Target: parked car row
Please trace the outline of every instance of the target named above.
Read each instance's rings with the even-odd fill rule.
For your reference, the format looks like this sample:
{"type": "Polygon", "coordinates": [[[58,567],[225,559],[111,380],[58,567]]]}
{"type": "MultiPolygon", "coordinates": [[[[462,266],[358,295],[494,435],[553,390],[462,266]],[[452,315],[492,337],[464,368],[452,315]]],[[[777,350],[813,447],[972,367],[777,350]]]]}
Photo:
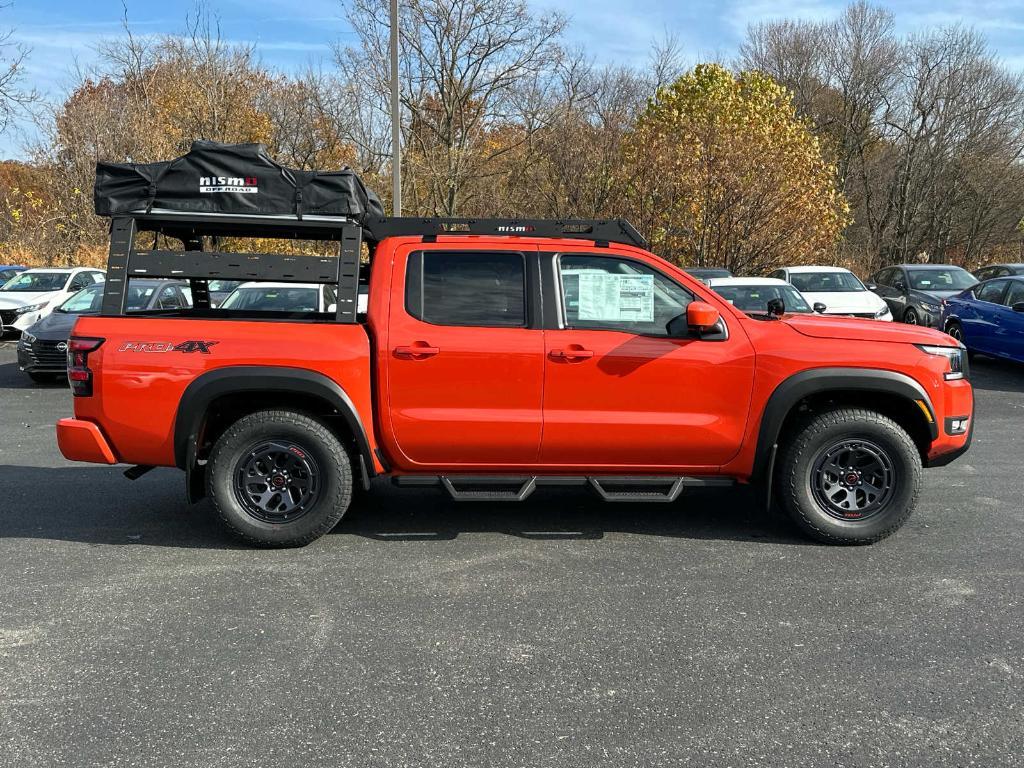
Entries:
{"type": "Polygon", "coordinates": [[[21,332],[51,313],[53,309],[84,288],[102,282],[104,278],[104,271],[90,268],[48,268],[22,270],[0,286],[0,332],[11,330],[21,332]]]}
{"type": "Polygon", "coordinates": [[[1024,264],[1000,264],[987,266],[972,273],[960,267],[946,264],[904,264],[883,268],[862,283],[851,271],[839,267],[817,266],[790,267],[777,270],[769,277],[733,277],[727,270],[715,268],[695,268],[687,270],[743,311],[753,314],[769,314],[771,301],[789,313],[811,313],[900,322],[943,330],[965,345],[970,354],[976,352],[1024,362],[1024,264]]]}

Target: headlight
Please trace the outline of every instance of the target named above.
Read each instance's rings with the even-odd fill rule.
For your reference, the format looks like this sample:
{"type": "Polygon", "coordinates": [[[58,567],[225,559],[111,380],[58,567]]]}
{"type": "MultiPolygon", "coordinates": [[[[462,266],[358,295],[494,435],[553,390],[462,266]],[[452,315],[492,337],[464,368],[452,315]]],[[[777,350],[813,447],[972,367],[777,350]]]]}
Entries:
{"type": "Polygon", "coordinates": [[[944,373],[945,380],[956,380],[965,378],[965,369],[964,364],[965,348],[962,346],[953,347],[924,345],[916,345],[926,354],[945,357],[949,364],[949,371],[944,373]]]}
{"type": "Polygon", "coordinates": [[[36,337],[26,331],[21,334],[20,343],[25,346],[32,344],[36,339],[36,337]]]}
{"type": "Polygon", "coordinates": [[[930,313],[937,313],[940,309],[939,305],[929,303],[921,302],[920,306],[926,311],[930,313]]]}
{"type": "Polygon", "coordinates": [[[42,310],[47,306],[47,302],[43,302],[35,304],[23,306],[14,310],[14,315],[21,315],[32,312],[42,310]]]}
{"type": "Polygon", "coordinates": [[[890,314],[890,311],[887,305],[886,305],[876,312],[874,316],[877,319],[882,318],[890,314]]]}

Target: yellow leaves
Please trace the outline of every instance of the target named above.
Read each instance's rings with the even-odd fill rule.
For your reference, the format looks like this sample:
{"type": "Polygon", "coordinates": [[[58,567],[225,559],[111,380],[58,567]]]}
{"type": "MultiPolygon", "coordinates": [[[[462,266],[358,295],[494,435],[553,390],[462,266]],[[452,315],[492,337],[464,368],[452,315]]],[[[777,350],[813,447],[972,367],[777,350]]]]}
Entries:
{"type": "Polygon", "coordinates": [[[764,269],[781,260],[799,261],[832,249],[848,217],[848,206],[834,184],[835,169],[822,156],[820,145],[805,122],[796,116],[790,92],[759,72],[732,73],[718,64],[701,64],[672,84],[662,88],[640,116],[625,145],[626,178],[640,179],[654,191],[643,226],[665,232],[663,254],[684,262],[720,263],[743,269],[764,269]]]}

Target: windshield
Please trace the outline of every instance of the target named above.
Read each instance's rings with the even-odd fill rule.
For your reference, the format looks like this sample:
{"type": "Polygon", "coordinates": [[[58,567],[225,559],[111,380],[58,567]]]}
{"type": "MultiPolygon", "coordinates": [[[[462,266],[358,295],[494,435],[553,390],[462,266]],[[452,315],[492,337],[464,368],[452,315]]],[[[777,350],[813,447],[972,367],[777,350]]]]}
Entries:
{"type": "Polygon", "coordinates": [[[99,312],[100,306],[102,301],[103,289],[102,284],[97,284],[86,288],[78,292],[58,307],[55,311],[60,312],[79,314],[94,313],[99,312]]]}
{"type": "Polygon", "coordinates": [[[68,278],[68,273],[48,272],[39,272],[37,273],[23,273],[13,278],[4,285],[0,290],[6,292],[44,292],[62,290],[68,278]]]}
{"type": "Polygon", "coordinates": [[[236,289],[219,307],[223,309],[269,311],[304,311],[313,312],[318,311],[318,291],[312,288],[266,287],[256,286],[236,289]]]}
{"type": "Polygon", "coordinates": [[[802,272],[790,274],[790,282],[802,293],[862,292],[866,290],[860,280],[850,272],[802,272]]]}
{"type": "Polygon", "coordinates": [[[813,313],[812,309],[798,291],[792,285],[731,285],[714,287],[715,291],[737,308],[748,313],[767,313],[767,303],[773,299],[781,299],[785,306],[786,312],[797,313],[813,313]]]}
{"type": "Polygon", "coordinates": [[[911,287],[916,290],[931,291],[951,291],[962,290],[974,286],[978,281],[964,269],[956,267],[951,267],[947,269],[907,269],[911,287]]]}
{"type": "MultiPolygon", "coordinates": [[[[77,314],[99,313],[101,307],[104,288],[103,284],[95,284],[79,291],[54,311],[77,314]]],[[[157,286],[132,284],[128,289],[127,306],[128,311],[144,310],[157,286]]]]}

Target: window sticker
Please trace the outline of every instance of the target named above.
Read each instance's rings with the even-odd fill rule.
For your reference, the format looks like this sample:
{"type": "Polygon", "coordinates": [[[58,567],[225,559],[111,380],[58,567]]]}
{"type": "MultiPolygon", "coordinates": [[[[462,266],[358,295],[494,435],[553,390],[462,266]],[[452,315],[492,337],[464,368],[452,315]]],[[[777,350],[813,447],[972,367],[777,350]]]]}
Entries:
{"type": "Polygon", "coordinates": [[[578,319],[584,321],[617,322],[654,322],[654,280],[652,275],[624,275],[590,271],[582,271],[577,274],[578,288],[578,319]]]}

